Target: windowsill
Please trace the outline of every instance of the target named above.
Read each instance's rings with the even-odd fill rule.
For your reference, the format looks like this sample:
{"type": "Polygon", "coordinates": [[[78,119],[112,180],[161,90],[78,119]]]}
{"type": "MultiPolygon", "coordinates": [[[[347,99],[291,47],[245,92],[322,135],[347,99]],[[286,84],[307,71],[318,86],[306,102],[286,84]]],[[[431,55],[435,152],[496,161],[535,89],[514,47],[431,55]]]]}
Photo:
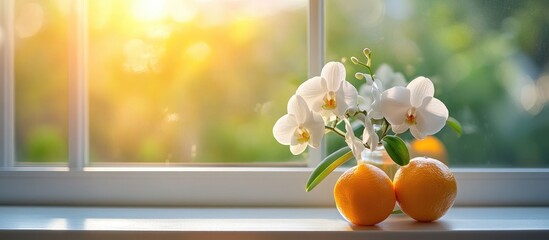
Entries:
{"type": "Polygon", "coordinates": [[[28,207],[2,206],[0,210],[0,239],[178,239],[346,239],[409,239],[413,238],[428,239],[549,239],[549,207],[454,207],[441,219],[432,223],[419,223],[403,215],[394,215],[376,226],[368,227],[358,227],[352,226],[342,219],[335,208],[140,208],[118,207],[28,207]]]}

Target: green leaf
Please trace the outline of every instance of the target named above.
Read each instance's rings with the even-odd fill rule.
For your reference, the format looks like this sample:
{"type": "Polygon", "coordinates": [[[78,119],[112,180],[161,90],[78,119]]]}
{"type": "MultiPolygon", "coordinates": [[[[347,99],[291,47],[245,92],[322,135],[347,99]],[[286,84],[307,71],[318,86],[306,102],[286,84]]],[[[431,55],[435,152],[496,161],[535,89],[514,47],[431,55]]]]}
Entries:
{"type": "Polygon", "coordinates": [[[385,149],[389,155],[395,163],[401,166],[405,166],[409,163],[410,157],[407,146],[406,145],[402,139],[396,136],[388,135],[381,139],[385,149]]]}
{"type": "Polygon", "coordinates": [[[401,210],[394,210],[396,211],[392,211],[391,214],[403,214],[403,211],[401,210]]]}
{"type": "Polygon", "coordinates": [[[307,182],[306,187],[306,191],[309,192],[325,178],[330,173],[336,168],[344,163],[353,157],[352,152],[348,146],[342,148],[326,157],[315,169],[311,174],[307,182]]]}
{"type": "Polygon", "coordinates": [[[447,125],[450,126],[457,134],[459,138],[462,134],[462,127],[458,120],[452,117],[449,117],[446,122],[447,125]]]}

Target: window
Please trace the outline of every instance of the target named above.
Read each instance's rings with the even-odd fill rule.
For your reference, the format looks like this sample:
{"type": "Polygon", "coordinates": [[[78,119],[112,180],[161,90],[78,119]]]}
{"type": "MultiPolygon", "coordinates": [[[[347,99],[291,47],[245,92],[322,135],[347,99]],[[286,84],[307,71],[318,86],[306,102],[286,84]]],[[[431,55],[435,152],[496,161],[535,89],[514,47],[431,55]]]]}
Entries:
{"type": "MultiPolygon", "coordinates": [[[[549,167],[549,141],[544,140],[549,132],[549,109],[545,106],[549,100],[549,31],[545,9],[549,8],[549,1],[522,1],[518,2],[481,0],[463,1],[438,1],[426,0],[404,1],[398,0],[342,1],[326,0],[326,59],[347,61],[348,79],[360,84],[354,77],[354,71],[364,70],[350,62],[350,57],[360,52],[360,47],[367,46],[374,51],[374,68],[387,63],[395,71],[403,74],[408,82],[421,74],[435,81],[436,94],[447,106],[451,115],[463,123],[464,133],[459,139],[448,127],[435,136],[445,145],[437,151],[447,152],[450,166],[457,167],[549,167]]],[[[440,148],[436,143],[429,143],[435,148],[440,148]]]]}
{"type": "MultiPolygon", "coordinates": [[[[303,158],[294,159],[283,167],[260,165],[253,167],[184,167],[150,168],[145,165],[119,167],[121,162],[173,165],[201,158],[206,162],[219,162],[224,159],[260,162],[288,161],[291,156],[287,148],[276,143],[271,134],[272,123],[283,113],[287,100],[300,82],[306,79],[306,63],[309,59],[309,75],[317,75],[324,62],[324,44],[328,60],[341,60],[368,46],[384,55],[376,55],[376,63],[386,62],[409,77],[416,74],[406,72],[406,63],[419,60],[415,58],[402,60],[391,53],[392,46],[380,44],[379,39],[354,28],[375,32],[384,28],[349,22],[349,16],[362,9],[363,2],[342,2],[313,0],[295,5],[295,1],[282,1],[275,7],[253,1],[245,2],[253,7],[233,1],[226,2],[243,11],[259,12],[263,9],[279,9],[278,15],[264,15],[260,17],[274,21],[283,19],[281,23],[239,20],[233,24],[244,24],[244,41],[238,51],[228,50],[219,56],[214,54],[221,32],[229,32],[229,27],[214,24],[213,30],[191,28],[191,40],[185,42],[181,32],[189,17],[201,17],[202,11],[173,14],[168,9],[177,9],[184,1],[42,1],[2,1],[2,18],[0,47],[2,75],[1,84],[0,146],[3,169],[0,174],[0,204],[180,205],[315,206],[333,204],[331,191],[338,174],[331,175],[311,193],[305,193],[303,186],[312,169],[303,167],[287,167],[304,163],[303,158]],[[55,42],[56,33],[66,39],[66,54],[57,55],[58,45],[48,46],[45,59],[56,57],[67,64],[52,64],[40,77],[48,80],[47,84],[28,79],[28,89],[39,92],[29,98],[28,108],[40,109],[36,114],[55,114],[38,108],[44,101],[59,104],[55,113],[66,117],[26,116],[18,83],[17,64],[28,66],[35,62],[50,64],[48,60],[28,59],[23,55],[27,49],[18,49],[21,43],[39,37],[55,42]],[[203,82],[181,80],[178,74],[188,77],[191,73],[168,72],[171,67],[180,64],[182,55],[196,57],[207,88],[213,90],[220,84],[240,84],[235,82],[216,82],[225,75],[209,69],[222,65],[225,73],[233,78],[252,76],[250,82],[253,88],[235,89],[236,93],[220,93],[227,98],[239,97],[228,102],[206,99],[201,103],[193,102],[203,82]],[[240,153],[232,130],[209,129],[197,127],[187,138],[182,120],[193,103],[208,107],[202,113],[209,119],[216,104],[233,104],[230,110],[244,110],[244,117],[238,117],[226,109],[226,122],[241,123],[239,130],[254,147],[246,146],[250,153],[240,153]],[[24,41],[15,35],[18,12],[28,8],[31,16],[25,23],[35,21],[40,14],[47,22],[29,24],[37,28],[24,41]],[[256,111],[268,106],[262,104],[273,98],[273,119],[264,118],[256,111]],[[247,40],[246,24],[260,24],[259,30],[265,34],[247,40]],[[40,136],[37,146],[46,148],[32,160],[33,141],[29,140],[33,134],[40,136]],[[202,152],[201,143],[220,146],[220,152],[202,152]],[[65,32],[47,28],[56,21],[67,27],[65,32]],[[267,96],[256,93],[256,88],[267,87],[274,92],[267,96]],[[70,94],[62,97],[50,83],[66,89],[70,94]],[[247,51],[255,56],[249,59],[233,57],[247,51]],[[47,166],[62,166],[58,168],[45,168],[35,163],[47,161],[47,166]],[[254,82],[265,75],[274,82],[254,82]],[[234,65],[240,74],[230,75],[230,66],[234,65]],[[37,128],[31,121],[49,125],[45,128],[37,128]],[[204,33],[208,40],[193,39],[204,33]],[[235,159],[227,154],[241,154],[242,158],[235,159]],[[192,91],[178,88],[179,84],[190,87],[192,91]],[[213,138],[206,133],[213,130],[217,131],[213,138]],[[358,35],[348,38],[349,29],[358,35]],[[211,143],[206,140],[218,138],[219,142],[211,143]],[[247,124],[250,118],[260,123],[247,124]],[[253,104],[244,100],[254,97],[253,104]],[[31,159],[31,166],[22,166],[31,159]],[[167,53],[169,48],[179,54],[167,53]],[[134,24],[124,21],[133,18],[134,24]],[[155,130],[150,126],[163,126],[155,130]],[[286,35],[284,31],[296,31],[286,35]],[[47,146],[55,142],[57,147],[47,146]],[[323,37],[326,30],[326,44],[323,37]]],[[[548,169],[477,169],[454,169],[459,182],[458,204],[546,204],[549,194],[540,192],[549,181],[548,169]]],[[[372,6],[378,6],[387,14],[392,2],[371,1],[372,6]]],[[[437,74],[421,62],[413,62],[419,66],[416,73],[437,74]]],[[[313,166],[321,154],[318,150],[309,153],[313,166]]],[[[547,154],[539,153],[541,162],[527,166],[544,166],[547,154]]],[[[442,87],[436,91],[441,98],[449,91],[452,87],[442,87]]],[[[438,136],[449,145],[454,137],[449,134],[438,136]]],[[[458,151],[447,146],[450,154],[450,163],[455,166],[452,154],[458,151]]],[[[196,1],[200,4],[214,4],[210,10],[221,7],[210,1],[196,1]]],[[[540,117],[544,110],[530,118],[545,124],[540,117]]],[[[239,33],[230,32],[240,41],[239,33]]],[[[419,1],[408,4],[430,4],[419,1]]],[[[456,141],[468,141],[465,136],[456,141]]],[[[443,1],[441,5],[456,4],[443,1]]]]}
{"type": "Polygon", "coordinates": [[[293,156],[273,139],[271,130],[277,116],[283,113],[287,98],[292,94],[294,86],[307,77],[306,1],[282,1],[263,3],[252,1],[180,1],[176,0],[72,1],[29,0],[25,1],[7,1],[3,3],[14,11],[5,18],[5,36],[13,42],[13,56],[5,58],[14,65],[13,92],[13,113],[14,163],[19,164],[52,162],[65,163],[74,157],[69,152],[80,152],[87,165],[131,163],[153,163],[165,165],[200,163],[262,163],[276,164],[280,162],[304,165],[306,160],[301,156],[293,156]],[[78,146],[70,146],[75,144],[69,136],[80,139],[78,146]]]}

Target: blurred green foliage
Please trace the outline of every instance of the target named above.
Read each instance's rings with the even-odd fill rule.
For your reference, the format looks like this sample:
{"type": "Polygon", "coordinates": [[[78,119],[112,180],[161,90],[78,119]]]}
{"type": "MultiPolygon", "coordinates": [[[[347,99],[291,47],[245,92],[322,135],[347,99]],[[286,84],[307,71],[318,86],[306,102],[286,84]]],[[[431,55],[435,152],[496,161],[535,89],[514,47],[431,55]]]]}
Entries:
{"type": "MultiPolygon", "coordinates": [[[[549,99],[548,77],[549,73],[549,16],[545,13],[549,6],[549,2],[537,0],[515,1],[481,0],[449,1],[420,0],[410,1],[391,0],[387,1],[341,1],[327,0],[326,4],[327,44],[327,60],[349,59],[352,55],[359,56],[363,47],[373,49],[374,67],[386,63],[405,75],[408,81],[418,76],[426,76],[434,81],[436,89],[435,95],[445,103],[453,116],[464,125],[464,134],[460,139],[447,127],[436,136],[444,142],[449,154],[451,166],[492,167],[549,167],[549,143],[544,135],[549,133],[549,111],[543,107],[549,99]]],[[[347,61],[348,79],[354,79],[354,71],[363,70],[347,61]]],[[[356,85],[361,83],[357,80],[352,80],[356,85]]]]}

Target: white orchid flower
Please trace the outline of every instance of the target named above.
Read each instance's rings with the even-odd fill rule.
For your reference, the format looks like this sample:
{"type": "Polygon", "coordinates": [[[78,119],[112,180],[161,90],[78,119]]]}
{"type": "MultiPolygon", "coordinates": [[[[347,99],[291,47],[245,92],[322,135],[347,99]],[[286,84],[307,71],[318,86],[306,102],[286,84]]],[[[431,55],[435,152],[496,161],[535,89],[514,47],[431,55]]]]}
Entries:
{"type": "Polygon", "coordinates": [[[345,135],[345,141],[351,149],[353,155],[357,161],[362,159],[362,154],[366,149],[361,140],[356,137],[355,137],[352,126],[347,118],[344,119],[346,132],[345,135]]]}
{"type": "Polygon", "coordinates": [[[346,74],[344,64],[337,62],[329,62],[323,67],[320,77],[314,77],[306,81],[299,86],[296,92],[299,95],[303,97],[313,112],[319,113],[328,121],[332,120],[335,116],[343,116],[349,108],[356,106],[358,93],[355,87],[347,81],[345,80],[346,74]]]}
{"type": "Polygon", "coordinates": [[[359,93],[359,108],[368,112],[369,117],[376,119],[382,119],[383,117],[381,110],[380,99],[381,101],[381,95],[384,90],[384,86],[388,88],[399,86],[405,86],[406,82],[404,77],[402,73],[394,72],[390,66],[386,64],[382,64],[376,71],[373,79],[369,74],[357,73],[358,74],[362,74],[364,79],[365,79],[366,83],[361,86],[359,93]]]}
{"type": "Polygon", "coordinates": [[[406,88],[402,87],[394,87],[383,92],[381,98],[381,104],[382,114],[391,125],[393,132],[398,134],[410,129],[411,134],[417,139],[422,139],[429,135],[433,135],[443,128],[448,118],[448,110],[442,102],[434,97],[434,85],[428,78],[422,77],[418,77],[409,83],[406,88]]]}
{"type": "Polygon", "coordinates": [[[293,95],[289,100],[287,108],[288,114],[285,115],[278,119],[273,128],[273,135],[278,142],[284,145],[290,145],[291,154],[297,155],[302,153],[306,149],[307,145],[311,146],[315,148],[319,147],[324,134],[324,130],[325,126],[322,117],[318,114],[311,112],[305,100],[300,95],[293,95]]]}

